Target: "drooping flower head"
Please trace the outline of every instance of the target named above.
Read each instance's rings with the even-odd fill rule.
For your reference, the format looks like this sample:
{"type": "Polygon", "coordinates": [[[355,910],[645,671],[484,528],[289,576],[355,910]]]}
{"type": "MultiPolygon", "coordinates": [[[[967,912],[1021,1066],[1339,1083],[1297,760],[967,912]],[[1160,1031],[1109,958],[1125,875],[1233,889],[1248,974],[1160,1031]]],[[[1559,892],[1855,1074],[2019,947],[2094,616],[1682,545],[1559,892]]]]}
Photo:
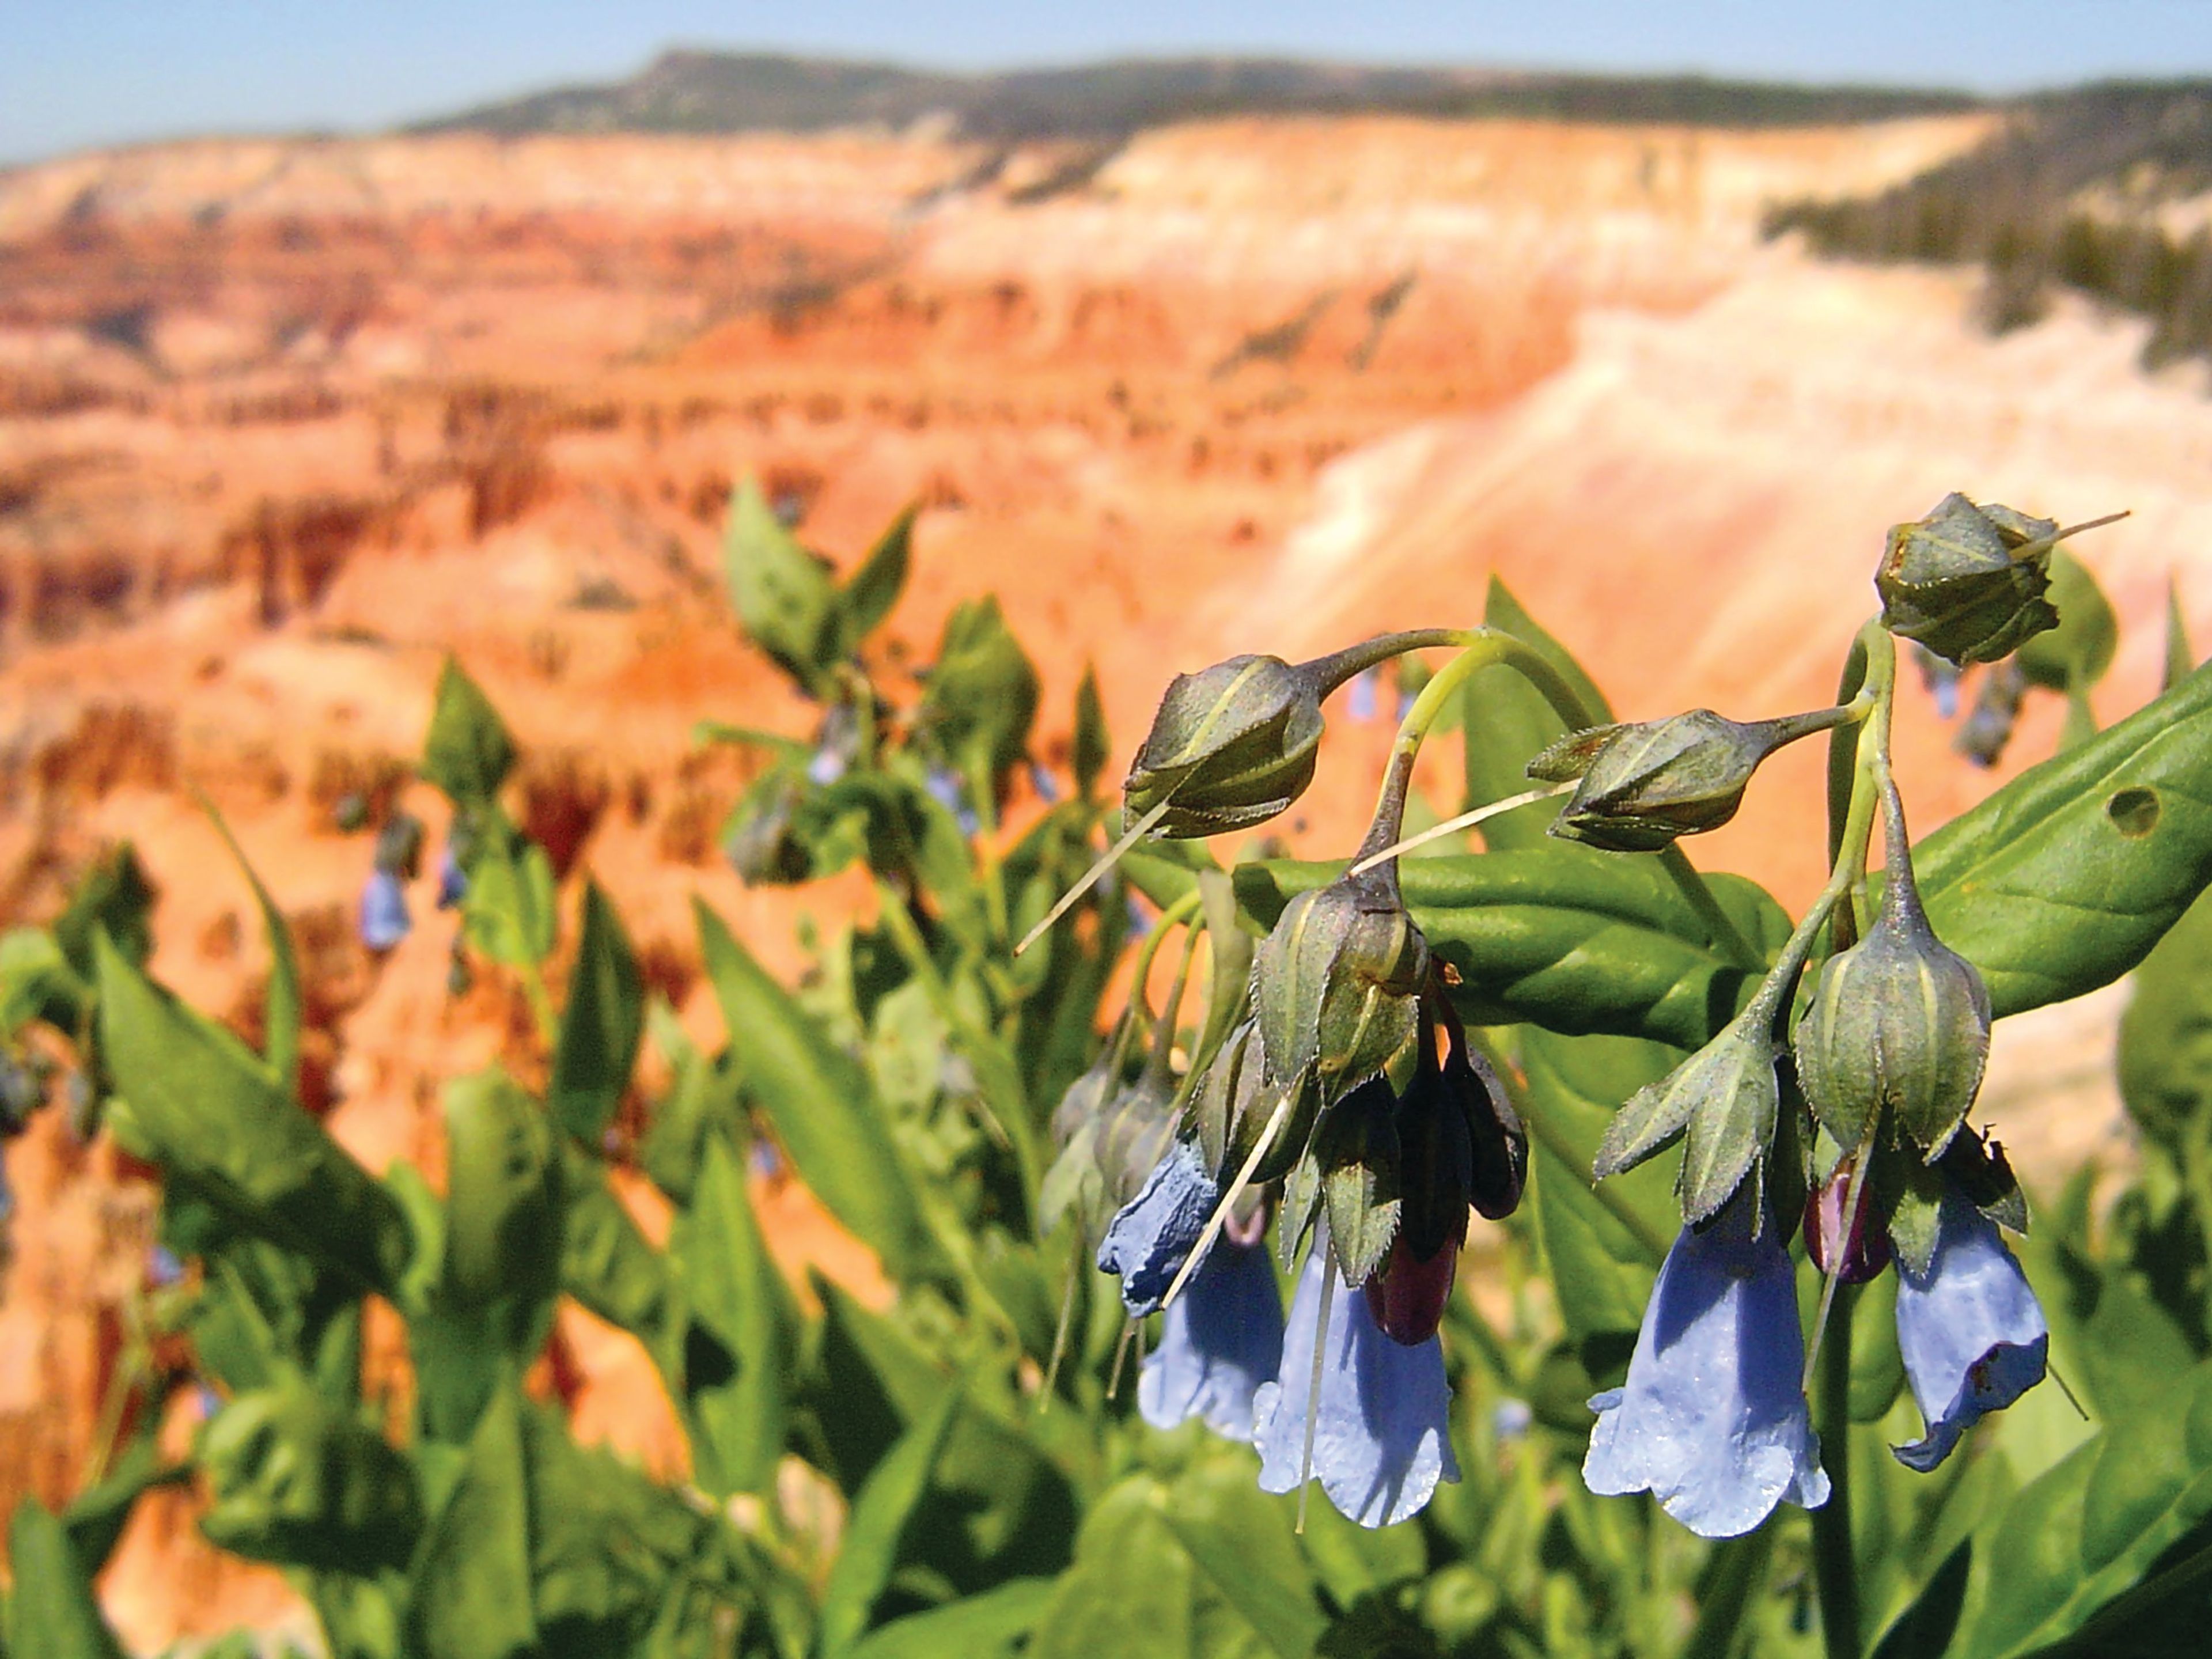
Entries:
{"type": "Polygon", "coordinates": [[[1596,1396],[1589,1403],[1599,1414],[1583,1470],[1589,1491],[1605,1496],[1650,1491],[1669,1516],[1703,1537],[1737,1536],[1760,1524],[1784,1498],[1811,1509],[1826,1502],[1830,1492],[1802,1389],[1803,1347],[1797,1314],[1794,1268],[1757,1182],[1749,1182],[1705,1229],[1684,1228],[1664,1262],[1647,1309],[1624,1387],[1596,1396]]]}
{"type": "Polygon", "coordinates": [[[1255,1393],[1275,1376],[1283,1358],[1284,1317],[1273,1269],[1260,1237],[1266,1218],[1264,1210],[1256,1212],[1249,1228],[1235,1228],[1214,1243],[1179,1297],[1164,1310],[1158,1346],[1143,1362],[1137,1390],[1140,1413],[1153,1426],[1167,1430],[1197,1416],[1217,1435],[1243,1442],[1252,1437],[1255,1393]]]}
{"type": "Polygon", "coordinates": [[[1923,1272],[1900,1259],[1896,1315],[1898,1340],[1907,1376],[1926,1425],[1923,1440],[1893,1450],[1900,1462],[1918,1472],[1929,1472],[1948,1456],[1966,1431],[1988,1413],[2008,1407],[2043,1378],[2047,1364],[2048,1326],[2037,1298],[1995,1223],[1954,1189],[1942,1200],[1935,1249],[1923,1272]]]}
{"type": "Polygon", "coordinates": [[[1310,1475],[1341,1513],[1364,1527],[1376,1528],[1408,1520],[1426,1506],[1439,1482],[1460,1478],[1447,1426],[1450,1396],[1439,1340],[1433,1335],[1413,1346],[1395,1341],[1376,1322],[1365,1298],[1346,1284],[1328,1255],[1324,1223],[1300,1277],[1284,1340],[1279,1376],[1260,1389],[1255,1400],[1254,1442],[1261,1456],[1261,1485],[1268,1492],[1291,1492],[1310,1475]],[[1316,1341],[1321,1345],[1316,1391],[1316,1341]],[[1328,1301],[1326,1328],[1322,1329],[1322,1301],[1328,1301]]]}

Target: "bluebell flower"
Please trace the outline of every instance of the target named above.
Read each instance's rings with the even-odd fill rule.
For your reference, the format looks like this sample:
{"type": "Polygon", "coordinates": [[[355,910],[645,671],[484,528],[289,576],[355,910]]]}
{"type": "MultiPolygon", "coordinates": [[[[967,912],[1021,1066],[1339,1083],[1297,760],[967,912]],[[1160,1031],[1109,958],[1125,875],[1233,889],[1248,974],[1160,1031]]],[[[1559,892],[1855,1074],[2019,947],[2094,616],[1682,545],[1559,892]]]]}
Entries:
{"type": "Polygon", "coordinates": [[[1893,1449],[1905,1466],[1925,1474],[1943,1462],[1966,1431],[1989,1412],[2004,1408],[2044,1377],[2047,1364],[2048,1327],[2039,1302],[1995,1223],[1954,1191],[1943,1199],[1934,1251],[1924,1274],[1899,1260],[1896,1320],[1899,1351],[1927,1431],[1922,1441],[1893,1449]]]}
{"type": "Polygon", "coordinates": [[[1031,787],[1039,799],[1048,805],[1056,804],[1061,796],[1059,784],[1048,769],[1041,763],[1032,760],[1029,768],[1031,787]]]}
{"type": "Polygon", "coordinates": [[[1340,1512],[1366,1528],[1407,1521],[1427,1505],[1440,1480],[1458,1480],[1459,1471],[1447,1431],[1450,1392],[1437,1336],[1411,1346],[1395,1342],[1376,1323],[1364,1297],[1346,1283],[1318,1241],[1295,1292],[1277,1381],[1262,1386],[1255,1397],[1253,1439],[1261,1456],[1261,1487],[1273,1493],[1292,1492],[1306,1476],[1307,1420],[1324,1276],[1334,1274],[1312,1431],[1310,1473],[1340,1512]]]}
{"type": "Polygon", "coordinates": [[[839,781],[848,769],[848,757],[837,749],[825,744],[815,750],[805,769],[807,779],[815,785],[825,787],[839,781]]]}
{"type": "Polygon", "coordinates": [[[1164,1315],[1158,1348],[1143,1361],[1137,1393],[1140,1413],[1152,1426],[1168,1430],[1196,1415],[1216,1434],[1242,1442],[1252,1438],[1255,1392],[1275,1376],[1283,1354],[1284,1318],[1274,1274],[1263,1243],[1240,1244],[1224,1237],[1216,1243],[1164,1315]]]}
{"type": "Polygon", "coordinates": [[[1123,1302],[1132,1316],[1142,1316],[1159,1310],[1166,1293],[1194,1248],[1218,1200],[1219,1189],[1194,1142],[1176,1140],[1149,1175],[1136,1196],[1115,1214],[1096,1257],[1098,1269],[1121,1277],[1123,1302]]]}
{"type": "Polygon", "coordinates": [[[958,775],[944,766],[932,766],[926,774],[925,788],[929,794],[954,815],[963,834],[972,837],[980,829],[980,820],[975,810],[968,804],[965,789],[958,775]]]}
{"type": "Polygon", "coordinates": [[[1351,720],[1362,723],[1373,720],[1377,712],[1376,671],[1370,668],[1353,677],[1348,690],[1346,712],[1351,720]]]}
{"type": "Polygon", "coordinates": [[[439,866],[436,908],[441,910],[458,908],[465,901],[468,890],[468,880],[457,852],[449,843],[442,852],[439,866]]]}
{"type": "Polygon", "coordinates": [[[1791,1261],[1753,1181],[1703,1231],[1684,1229],[1661,1268],[1622,1389],[1602,1393],[1589,1402],[1598,1415],[1583,1467],[1586,1486],[1600,1496],[1650,1491],[1668,1515],[1703,1537],[1739,1536],[1760,1524],[1784,1497],[1808,1509],[1825,1504],[1830,1492],[1802,1389],[1803,1352],[1791,1261]]]}
{"type": "Polygon", "coordinates": [[[372,872],[362,895],[359,916],[360,938],[370,951],[380,953],[394,948],[408,933],[411,926],[404,891],[399,878],[389,870],[380,867],[372,872]]]}

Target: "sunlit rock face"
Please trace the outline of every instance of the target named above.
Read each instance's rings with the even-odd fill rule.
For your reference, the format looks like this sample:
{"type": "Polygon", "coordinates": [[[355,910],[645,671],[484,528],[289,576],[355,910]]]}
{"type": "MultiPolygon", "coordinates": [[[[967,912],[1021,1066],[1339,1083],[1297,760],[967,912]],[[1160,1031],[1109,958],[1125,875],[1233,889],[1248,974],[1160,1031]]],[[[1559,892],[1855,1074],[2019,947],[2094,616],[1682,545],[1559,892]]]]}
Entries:
{"type": "MultiPolygon", "coordinates": [[[[1978,118],[1759,133],[1376,119],[1210,122],[1141,133],[1109,151],[989,147],[932,136],[205,143],[84,155],[0,175],[0,924],[51,915],[67,874],[101,842],[131,836],[161,889],[157,974],[248,1029],[264,969],[251,898],[188,792],[215,800],[296,927],[310,983],[309,1103],[373,1169],[408,1158],[441,1178],[437,1082],[497,1055],[528,1023],[488,987],[448,1002],[444,950],[453,922],[420,891],[414,933],[377,963],[351,933],[368,847],[330,828],[336,801],[415,754],[442,653],[460,652],[526,749],[517,811],[610,886],[659,988],[714,1041],[685,905],[695,889],[787,969],[793,902],[740,889],[714,842],[743,780],[732,757],[690,750],[696,718],[810,729],[773,671],[736,645],[719,577],[718,529],[732,478],[749,471],[846,565],[899,506],[921,500],[915,580],[888,631],[919,662],[956,599],[992,587],[1041,660],[1049,761],[1085,659],[1096,659],[1123,760],[1170,673],[1248,651],[1303,657],[1385,626],[1476,621],[1492,570],[1592,665],[1629,720],[1701,706],[1749,719],[1823,702],[1888,526],[1957,489],[2069,519],[2136,509],[2082,548],[2122,613],[2123,649],[2099,707],[2111,719],[2149,691],[2169,563],[2201,641],[2212,641],[2212,590],[2185,567],[2211,537],[2212,412],[2186,371],[2143,377],[2132,331],[2075,310],[1995,342],[1973,330],[1966,278],[1817,265],[1758,236],[1764,203],[1903,179],[1981,136],[1978,118]]],[[[143,1270],[145,1188],[63,1144],[51,1113],[12,1163],[21,1250],[0,1311],[0,1504],[75,1489],[122,1299],[143,1270]]],[[[280,1616],[282,1583],[206,1553],[179,1499],[160,1499],[133,1529],[106,1588],[135,1647],[280,1616]]],[[[571,1395],[583,1430],[669,1469],[683,1445],[636,1345],[571,1312],[541,1385],[571,1395]]],[[[1778,757],[1733,824],[1694,851],[1805,897],[1817,859],[1818,745],[1778,757]]],[[[1332,704],[1318,781],[1279,826],[1318,853],[1356,838],[1388,728],[1332,704]]],[[[1908,690],[1899,740],[1917,825],[1929,827],[1983,790],[1908,690]]],[[[763,1200],[776,1248],[875,1294],[864,1254],[790,1189],[763,1200]]],[[[2109,1011],[2008,1073],[2002,1026],[1989,1090],[2092,1049],[2109,1011]]],[[[2057,716],[2032,708],[2015,754],[2047,753],[2057,716]]],[[[396,1332],[371,1329],[371,1363],[404,1377],[396,1332]]],[[[2032,1091],[2006,1109],[2007,1139],[2034,1142],[2032,1091]]]]}

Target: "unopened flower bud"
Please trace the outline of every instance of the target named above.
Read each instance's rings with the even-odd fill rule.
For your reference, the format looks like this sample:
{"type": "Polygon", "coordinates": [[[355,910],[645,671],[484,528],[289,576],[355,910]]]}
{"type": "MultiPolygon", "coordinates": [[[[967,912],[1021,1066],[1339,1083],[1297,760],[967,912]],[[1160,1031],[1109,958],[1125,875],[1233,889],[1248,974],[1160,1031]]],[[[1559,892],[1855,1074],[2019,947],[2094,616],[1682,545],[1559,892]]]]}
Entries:
{"type": "Polygon", "coordinates": [[[1955,492],[1947,496],[1922,520],[1893,526],[1875,584],[1883,604],[1883,623],[1893,635],[1916,641],[1955,664],[1996,661],[2058,620],[2047,598],[2049,552],[2059,532],[2056,521],[2031,518],[1999,504],[1979,506],[1955,492]]]}
{"type": "Polygon", "coordinates": [[[1167,803],[1154,833],[1172,838],[1206,836],[1260,823],[1284,811],[1302,794],[1312,779],[1322,726],[1320,702],[1327,689],[1319,676],[1273,656],[1243,655],[1176,678],[1170,684],[1123,787],[1126,810],[1133,822],[1167,803]]]}
{"type": "Polygon", "coordinates": [[[1677,1187],[1686,1221],[1695,1224],[1715,1214],[1736,1191],[1773,1142],[1780,1110],[1779,1051],[1771,1034],[1773,1006],[1762,997],[1756,1000],[1711,1042],[1663,1078],[1636,1091],[1616,1113],[1600,1144],[1592,1173],[1599,1180],[1632,1168],[1683,1138],[1687,1141],[1677,1187]]]}
{"type": "Polygon", "coordinates": [[[1846,1158],[1830,1178],[1808,1192],[1802,1222],[1808,1256],[1815,1270],[1825,1276],[1832,1271],[1844,1284],[1865,1283],[1878,1276],[1892,1259],[1890,1243],[1885,1230],[1869,1226],[1870,1188],[1862,1181],[1855,1212],[1847,1218],[1844,1212],[1850,1200],[1855,1161],[1846,1158]]]}
{"type": "Polygon", "coordinates": [[[1429,977],[1430,955],[1426,941],[1401,902],[1393,866],[1388,866],[1295,896],[1255,953],[1253,977],[1255,1015],[1270,1081],[1316,1087],[1324,1107],[1378,1072],[1415,1036],[1419,994],[1429,977]]]}
{"type": "Polygon", "coordinates": [[[1797,1027],[1795,1045],[1799,1076],[1816,1119],[1838,1145],[1848,1149],[1863,1145],[1881,1114],[1931,1162],[1949,1143],[1978,1089],[1988,1052],[1991,1014],[1988,994],[1978,970],[1938,940],[1927,922],[1900,848],[1879,919],[1861,942],[1829,960],[1821,970],[1811,1006],[1797,1027]]]}
{"type": "Polygon", "coordinates": [[[1552,834],[1613,852],[1659,851],[1681,835],[1711,830],[1732,819],[1756,768],[1774,750],[1797,738],[1835,725],[1845,716],[1838,708],[1754,723],[1737,723],[1701,708],[1654,722],[1602,726],[1567,735],[1536,757],[1527,768],[1529,777],[1549,782],[1580,781],[1552,827],[1552,834]]]}

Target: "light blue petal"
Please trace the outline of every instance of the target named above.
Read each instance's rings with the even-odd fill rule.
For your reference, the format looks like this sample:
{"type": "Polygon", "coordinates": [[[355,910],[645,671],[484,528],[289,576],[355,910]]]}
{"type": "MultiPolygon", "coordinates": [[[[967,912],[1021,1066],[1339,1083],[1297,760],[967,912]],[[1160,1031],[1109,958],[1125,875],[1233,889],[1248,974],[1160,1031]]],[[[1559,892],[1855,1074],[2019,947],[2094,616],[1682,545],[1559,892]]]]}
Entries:
{"type": "MultiPolygon", "coordinates": [[[[1312,1447],[1311,1472],[1338,1510],[1364,1527],[1375,1528],[1408,1520],[1427,1505],[1439,1480],[1460,1479],[1447,1428],[1450,1394],[1437,1338],[1411,1346],[1396,1343],[1376,1326],[1363,1294],[1345,1283],[1340,1272],[1330,1304],[1312,1447]]],[[[1261,1455],[1261,1487],[1273,1493],[1292,1492],[1301,1482],[1324,1261],[1318,1248],[1300,1277],[1285,1335],[1278,1382],[1261,1386],[1254,1401],[1254,1441],[1261,1455]]]]}
{"type": "Polygon", "coordinates": [[[466,875],[453,847],[449,844],[441,851],[435,907],[441,910],[458,908],[465,898],[468,888],[466,875]]]}
{"type": "Polygon", "coordinates": [[[1915,1274],[1900,1261],[1896,1317],[1899,1351],[1927,1431],[1922,1441],[1893,1449],[1900,1462],[1923,1474],[1941,1464],[1966,1430],[1987,1413],[2005,1407],[2044,1378],[2047,1364],[2048,1326],[2036,1297],[1995,1224],[1957,1194],[1948,1194],[1940,1212],[1936,1248],[1926,1274],[1915,1274]]]}
{"type": "Polygon", "coordinates": [[[1176,1141],[1148,1176],[1139,1194],[1114,1216],[1096,1257],[1099,1270],[1121,1276],[1123,1302],[1131,1314],[1140,1316],[1155,1312],[1197,1243],[1218,1202],[1218,1189],[1194,1142],[1176,1141]]]}
{"type": "Polygon", "coordinates": [[[1243,1247],[1225,1242],[1214,1249],[1164,1314],[1158,1346],[1143,1363],[1137,1391],[1140,1413],[1152,1425],[1167,1430],[1196,1415],[1222,1437],[1249,1442],[1252,1435],[1254,1393],[1275,1376],[1281,1362],[1284,1317],[1275,1278],[1264,1246],[1243,1247]]]}
{"type": "Polygon", "coordinates": [[[1646,1311],[1625,1386],[1589,1401],[1598,1416],[1583,1469],[1589,1490],[1607,1496],[1650,1490],[1669,1516],[1704,1538],[1734,1537],[1757,1527],[1784,1497],[1807,1508],[1819,1507],[1830,1495],[1802,1386],[1803,1357],[1791,1263],[1770,1220],[1755,1239],[1747,1236],[1755,1206],[1739,1203],[1702,1234],[1685,1229],[1668,1254],[1646,1311]]]}
{"type": "Polygon", "coordinates": [[[362,891],[359,918],[359,931],[363,944],[373,951],[385,951],[395,947],[409,933],[411,924],[404,890],[398,878],[389,872],[380,869],[373,871],[362,891]]]}

